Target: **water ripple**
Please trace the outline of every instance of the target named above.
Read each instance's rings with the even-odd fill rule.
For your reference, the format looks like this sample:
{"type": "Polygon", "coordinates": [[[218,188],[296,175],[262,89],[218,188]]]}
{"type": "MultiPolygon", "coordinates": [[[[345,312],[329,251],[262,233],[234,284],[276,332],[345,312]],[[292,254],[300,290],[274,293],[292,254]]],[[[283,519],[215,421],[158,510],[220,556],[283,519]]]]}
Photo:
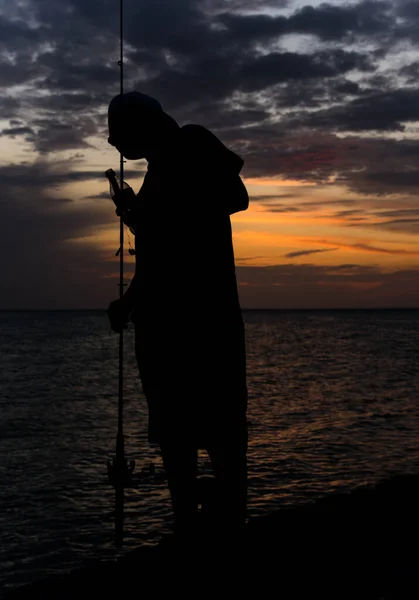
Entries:
{"type": "MultiPolygon", "coordinates": [[[[417,472],[419,464],[419,407],[416,400],[419,389],[419,315],[415,311],[385,312],[245,312],[248,361],[249,407],[249,516],[264,515],[282,505],[301,504],[328,493],[346,490],[396,474],[417,472]]],[[[1,506],[0,583],[10,585],[21,584],[46,574],[76,567],[87,561],[116,556],[113,544],[113,491],[106,480],[106,461],[114,452],[116,425],[118,339],[109,330],[104,312],[33,313],[0,313],[0,343],[2,362],[0,437],[2,441],[0,502],[1,506]]],[[[153,544],[172,524],[166,485],[152,480],[126,492],[126,551],[142,543],[153,544]]],[[[126,428],[128,453],[138,461],[137,471],[152,461],[161,469],[161,459],[147,444],[146,403],[141,391],[134,358],[132,332],[128,332],[126,342],[126,428]]],[[[210,470],[207,458],[203,453],[199,460],[204,472],[210,470]]]]}

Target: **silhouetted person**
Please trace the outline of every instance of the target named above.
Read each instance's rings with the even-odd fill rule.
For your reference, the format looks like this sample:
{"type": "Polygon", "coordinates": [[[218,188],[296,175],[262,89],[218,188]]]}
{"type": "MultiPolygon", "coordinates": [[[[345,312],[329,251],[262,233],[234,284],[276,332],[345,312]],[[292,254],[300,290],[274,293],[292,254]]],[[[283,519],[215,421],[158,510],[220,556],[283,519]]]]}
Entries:
{"type": "Polygon", "coordinates": [[[213,525],[223,531],[244,525],[246,510],[247,395],[244,329],[237,289],[230,215],[248,207],[248,196],[239,174],[244,161],[225,146],[207,129],[198,125],[179,126],[161,107],[157,101],[136,91],[113,98],[108,110],[109,142],[129,160],[147,159],[148,169],[134,207],[136,264],[135,275],[122,300],[113,301],[108,310],[112,328],[117,332],[131,319],[135,323],[136,353],[140,375],[149,411],[149,442],[160,446],[170,489],[175,521],[175,532],[186,532],[195,529],[198,512],[197,469],[197,450],[204,449],[208,451],[215,476],[210,505],[213,525]]]}

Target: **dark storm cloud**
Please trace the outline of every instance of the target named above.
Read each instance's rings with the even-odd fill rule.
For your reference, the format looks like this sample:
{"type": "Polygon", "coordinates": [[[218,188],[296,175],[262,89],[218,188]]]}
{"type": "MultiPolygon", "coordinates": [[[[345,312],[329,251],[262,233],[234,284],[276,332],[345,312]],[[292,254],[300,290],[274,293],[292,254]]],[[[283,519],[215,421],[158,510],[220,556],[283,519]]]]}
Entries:
{"type": "Polygon", "coordinates": [[[310,34],[324,41],[338,41],[350,35],[368,36],[391,31],[394,26],[391,2],[367,1],[345,6],[337,6],[332,4],[324,3],[319,6],[306,6],[288,17],[282,16],[273,17],[266,15],[238,15],[227,12],[220,16],[220,21],[228,30],[233,39],[246,43],[249,39],[258,40],[267,40],[286,34],[310,34]]]}
{"type": "Polygon", "coordinates": [[[9,165],[0,167],[0,177],[6,189],[11,188],[28,187],[28,189],[34,188],[41,190],[53,187],[57,188],[63,184],[82,181],[105,179],[102,171],[67,171],[65,163],[50,164],[39,161],[30,165],[21,164],[19,165],[9,165]]]}
{"type": "Polygon", "coordinates": [[[395,33],[398,38],[406,40],[408,39],[415,44],[419,41],[419,30],[418,32],[419,15],[418,6],[416,0],[399,0],[396,2],[397,10],[397,14],[399,21],[395,33]]]}
{"type": "Polygon", "coordinates": [[[401,194],[412,194],[416,195],[419,191],[419,174],[417,173],[413,158],[403,160],[403,156],[396,155],[387,157],[388,168],[386,169],[384,163],[380,169],[378,161],[372,161],[368,168],[363,171],[350,172],[342,176],[342,180],[355,192],[366,194],[382,195],[401,194]]]}
{"type": "Polygon", "coordinates": [[[392,3],[384,1],[366,1],[346,6],[338,6],[325,3],[318,7],[306,6],[290,18],[290,28],[292,32],[316,34],[319,38],[330,41],[338,40],[350,34],[355,34],[368,36],[387,31],[393,27],[394,23],[391,12],[392,3]]]}
{"type": "Polygon", "coordinates": [[[70,91],[73,93],[77,91],[80,94],[74,98],[75,103],[81,100],[85,100],[88,106],[93,94],[97,97],[101,92],[114,86],[118,75],[118,68],[116,64],[112,65],[100,64],[99,61],[83,61],[85,64],[78,64],[72,55],[66,56],[56,52],[43,55],[38,59],[38,65],[49,72],[49,76],[45,83],[45,87],[52,91],[59,90],[65,94],[65,101],[71,102],[71,95],[65,92],[70,91]],[[85,94],[87,90],[90,94],[85,94]]]}
{"type": "MultiPolygon", "coordinates": [[[[278,22],[286,33],[307,32],[311,22],[314,36],[329,38],[328,26],[335,32],[344,32],[338,23],[348,22],[348,30],[356,29],[360,33],[370,33],[385,11],[384,3],[363,3],[342,9],[325,4],[310,11],[305,9],[286,17],[247,16],[234,11],[251,6],[248,2],[218,4],[225,12],[208,16],[208,4],[189,0],[175,3],[165,0],[156,4],[147,2],[126,3],[126,38],[128,43],[126,73],[127,85],[134,85],[135,81],[149,92],[157,95],[169,110],[177,110],[179,118],[195,114],[186,107],[196,105],[196,116],[206,117],[208,125],[221,128],[229,122],[231,128],[267,118],[266,109],[257,103],[247,110],[229,111],[220,117],[226,107],[221,105],[234,93],[259,92],[279,83],[332,79],[351,70],[370,68],[369,57],[339,48],[326,51],[317,50],[309,55],[277,52],[259,56],[255,48],[267,39],[264,33],[267,26],[276,25],[272,33],[279,37],[278,22]],[[362,17],[358,23],[353,16],[359,8],[362,17]],[[239,44],[236,37],[241,30],[239,44]]],[[[55,92],[52,97],[32,98],[32,105],[52,116],[56,112],[90,114],[96,107],[104,105],[116,91],[118,75],[117,60],[117,26],[114,2],[103,2],[99,12],[94,2],[76,0],[51,3],[44,0],[34,0],[31,4],[35,18],[42,25],[38,29],[24,25],[17,27],[12,21],[3,23],[12,50],[16,55],[14,64],[5,65],[7,84],[35,80],[38,88],[55,92]]],[[[41,152],[86,146],[85,138],[79,135],[51,132],[48,126],[36,148],[41,152]]],[[[302,86],[292,94],[291,87],[277,99],[277,106],[301,104],[318,106],[323,96],[319,84],[316,94],[302,86]]],[[[356,93],[356,83],[340,83],[340,94],[356,93]]],[[[63,114],[62,126],[71,125],[71,114],[63,114]]],[[[96,122],[96,133],[102,133],[96,122]]]]}
{"type": "Polygon", "coordinates": [[[419,218],[399,218],[383,221],[377,221],[369,220],[362,223],[354,223],[352,226],[362,227],[366,229],[381,229],[393,232],[404,233],[417,236],[419,232],[419,218]]]}
{"type": "Polygon", "coordinates": [[[0,49],[8,49],[12,43],[13,48],[21,47],[27,49],[28,43],[38,42],[42,39],[42,35],[45,35],[46,31],[42,29],[34,29],[29,26],[29,24],[22,20],[16,21],[7,19],[4,14],[0,16],[0,49]]]}
{"type": "Polygon", "coordinates": [[[406,123],[419,120],[419,88],[414,89],[402,89],[381,93],[376,93],[355,99],[345,105],[312,113],[306,117],[300,115],[298,120],[309,126],[341,131],[403,131],[406,123]]]}
{"type": "Polygon", "coordinates": [[[418,216],[419,218],[419,208],[415,208],[417,209],[402,209],[396,210],[384,211],[377,213],[376,212],[376,216],[385,217],[399,217],[414,216],[418,216]]]}
{"type": "Polygon", "coordinates": [[[12,127],[4,129],[0,131],[0,136],[8,136],[14,138],[17,136],[29,135],[33,135],[34,133],[32,129],[28,127],[22,126],[14,126],[16,127],[12,127]]]}
{"type": "MultiPolygon", "coordinates": [[[[291,4],[293,0],[228,0],[228,6],[229,10],[240,11],[251,11],[253,12],[258,9],[272,8],[277,9],[284,8],[291,4]]],[[[226,11],[226,0],[205,0],[202,4],[205,11],[211,14],[216,14],[221,11],[222,12],[226,11]]]]}
{"type": "Polygon", "coordinates": [[[363,179],[363,183],[370,186],[375,189],[377,189],[377,183],[387,187],[387,189],[392,189],[395,191],[401,191],[405,188],[418,188],[419,184],[419,171],[406,169],[402,171],[396,170],[392,172],[385,172],[381,171],[375,172],[368,172],[363,179]]]}
{"type": "Polygon", "coordinates": [[[35,121],[35,125],[41,125],[34,139],[34,145],[40,154],[45,154],[54,151],[85,148],[89,147],[89,143],[85,139],[87,135],[94,135],[96,132],[96,126],[93,120],[83,117],[78,119],[74,119],[73,123],[68,123],[51,120],[35,121]]]}
{"type": "Polygon", "coordinates": [[[233,130],[238,131],[242,128],[265,121],[270,116],[268,111],[258,107],[256,102],[254,109],[251,105],[249,108],[228,108],[222,100],[218,101],[208,101],[201,104],[182,108],[181,114],[177,115],[179,124],[190,123],[196,123],[203,124],[208,128],[221,135],[225,130],[229,131],[233,130]]]}
{"type": "Polygon", "coordinates": [[[102,193],[86,196],[86,199],[101,200],[108,200],[109,198],[109,193],[107,192],[100,192],[102,193]]]}
{"type": "Polygon", "coordinates": [[[368,56],[355,52],[348,52],[339,49],[324,52],[318,52],[311,55],[303,55],[292,53],[272,53],[266,56],[249,59],[248,64],[244,64],[239,71],[238,78],[243,82],[240,87],[252,91],[256,89],[260,90],[283,81],[334,77],[355,69],[362,70],[370,68],[368,56]]]}
{"type": "MultiPolygon", "coordinates": [[[[209,3],[189,0],[153,2],[126,2],[127,86],[138,84],[143,90],[158,96],[169,111],[175,111],[175,117],[199,120],[216,129],[237,128],[267,119],[267,107],[256,97],[264,90],[270,93],[271,108],[302,107],[321,108],[323,102],[343,100],[360,92],[358,84],[341,77],[348,72],[372,69],[371,54],[349,51],[342,47],[314,48],[310,54],[270,51],[269,44],[283,34],[311,33],[319,42],[342,39],[349,35],[370,36],[390,30],[395,24],[390,14],[392,6],[386,2],[361,2],[346,6],[325,4],[292,12],[292,3],[251,3],[246,1],[209,3]],[[291,10],[280,16],[244,14],[248,8],[253,11],[262,6],[287,6],[291,10]],[[245,107],[240,103],[235,111],[226,105],[236,93],[255,96],[253,105],[245,107]],[[264,43],[267,50],[262,57],[258,51],[264,43]]],[[[114,3],[108,0],[101,4],[101,10],[90,0],[63,0],[52,3],[46,0],[33,0],[29,7],[40,27],[25,25],[23,8],[15,7],[21,21],[2,21],[4,36],[15,55],[14,65],[6,65],[8,82],[13,76],[18,82],[36,79],[38,89],[48,89],[53,95],[31,98],[31,104],[52,120],[35,139],[35,148],[42,153],[85,146],[88,135],[105,133],[93,113],[117,91],[118,26],[114,3]],[[74,116],[90,118],[90,124],[73,132],[74,116]],[[53,118],[58,112],[60,132],[53,124],[53,118]]],[[[322,121],[318,126],[324,127],[323,120],[334,122],[340,115],[319,113],[312,118],[322,121]]],[[[336,126],[341,129],[349,119],[344,114],[336,126]]],[[[252,131],[247,131],[250,144],[252,131]]],[[[285,120],[283,127],[291,126],[285,120]]]]}
{"type": "Polygon", "coordinates": [[[411,85],[417,84],[419,76],[419,60],[409,64],[404,67],[400,70],[400,75],[406,77],[407,83],[411,85]]]}
{"type": "MultiPolygon", "coordinates": [[[[331,247],[330,249],[339,249],[334,247],[339,245],[340,249],[349,249],[354,250],[378,254],[382,254],[406,256],[419,256],[419,250],[404,248],[397,248],[385,247],[375,244],[363,243],[359,242],[351,244],[343,241],[337,244],[333,241],[325,239],[319,239],[314,241],[314,243],[325,245],[331,247]]],[[[335,270],[335,266],[329,268],[335,270]]]]}
{"type": "MultiPolygon", "coordinates": [[[[44,125],[33,138],[35,150],[41,153],[87,147],[86,138],[102,131],[95,116],[118,90],[118,75],[117,26],[113,32],[102,23],[102,29],[97,23],[89,22],[81,12],[77,3],[58,0],[54,3],[35,0],[24,6],[18,5],[14,7],[14,18],[2,21],[3,40],[7,41],[0,53],[0,84],[8,88],[16,84],[27,84],[26,89],[18,90],[22,111],[9,111],[8,117],[22,116],[26,126],[33,127],[32,119],[44,118],[44,125]]],[[[112,13],[107,13],[106,20],[109,26],[113,25],[112,13]]]]}
{"type": "MultiPolygon", "coordinates": [[[[337,49],[326,51],[318,51],[309,55],[287,52],[273,52],[261,57],[238,49],[237,56],[233,59],[221,55],[203,56],[198,55],[184,68],[169,67],[147,83],[147,88],[151,94],[164,99],[170,109],[180,111],[181,107],[191,105],[205,105],[209,103],[220,102],[237,94],[261,93],[282,83],[308,81],[323,81],[329,78],[341,77],[345,73],[355,70],[367,70],[371,68],[369,57],[365,54],[337,49]]],[[[289,100],[282,100],[288,106],[296,103],[295,95],[290,88],[286,91],[289,100]]],[[[281,105],[281,93],[276,97],[277,91],[272,90],[271,106],[281,105]]],[[[301,88],[303,98],[314,97],[301,88]]],[[[257,104],[253,109],[258,109],[257,104]]]]}
{"type": "Polygon", "coordinates": [[[352,248],[361,250],[369,252],[386,254],[395,255],[418,255],[419,253],[418,251],[411,251],[403,249],[397,249],[385,248],[363,243],[357,243],[349,246],[352,248]]]}
{"type": "MultiPolygon", "coordinates": [[[[20,164],[0,166],[0,179],[5,190],[13,190],[26,188],[31,190],[36,189],[38,194],[43,193],[42,190],[58,189],[61,185],[79,182],[92,181],[100,181],[107,187],[105,176],[103,170],[69,170],[67,161],[50,163],[41,160],[31,164],[20,164]]],[[[141,176],[144,172],[139,169],[125,169],[124,173],[128,177],[136,177],[141,176]]]]}
{"type": "MultiPolygon", "coordinates": [[[[329,207],[340,206],[353,206],[358,204],[359,200],[346,199],[311,201],[300,201],[299,199],[304,192],[304,188],[301,188],[301,191],[294,194],[286,194],[279,196],[266,196],[264,195],[251,197],[252,202],[259,202],[263,207],[265,212],[284,213],[291,212],[296,213],[298,212],[307,213],[307,211],[315,211],[329,207]],[[292,204],[282,202],[286,199],[292,199],[292,204]]],[[[331,217],[348,217],[352,215],[357,215],[363,213],[362,209],[357,208],[349,210],[335,212],[331,217]]],[[[324,218],[323,214],[318,218],[324,218]]]]}
{"type": "Polygon", "coordinates": [[[281,176],[285,178],[305,181],[322,183],[337,172],[338,168],[349,161],[349,169],[351,166],[350,161],[354,152],[348,152],[343,160],[341,148],[343,144],[337,137],[325,135],[314,135],[309,132],[301,132],[297,129],[289,129],[280,123],[275,124],[250,127],[246,129],[246,134],[252,142],[248,143],[241,132],[223,133],[225,137],[243,156],[245,160],[245,175],[256,177],[270,177],[281,176]]]}
{"type": "Polygon", "coordinates": [[[285,254],[284,257],[289,258],[294,258],[302,256],[320,253],[329,252],[334,250],[338,250],[340,248],[328,248],[324,249],[311,249],[299,251],[296,251],[285,254]]]}
{"type": "Polygon", "coordinates": [[[95,173],[73,173],[70,178],[64,170],[65,165],[38,164],[34,166],[1,167],[2,193],[0,199],[0,209],[7,218],[0,221],[0,267],[2,275],[2,293],[0,301],[0,308],[65,308],[104,307],[118,295],[116,280],[111,278],[118,271],[114,252],[101,249],[95,241],[94,234],[102,227],[115,223],[115,250],[118,244],[118,224],[114,214],[112,202],[92,203],[75,202],[58,194],[55,184],[65,181],[82,180],[95,177],[95,173]]]}
{"type": "MultiPolygon", "coordinates": [[[[249,127],[245,133],[252,142],[246,142],[241,131],[224,131],[221,136],[245,158],[244,173],[246,177],[278,177],[316,183],[330,187],[337,185],[346,187],[350,191],[358,194],[382,196],[394,194],[415,195],[419,194],[419,183],[417,167],[419,159],[419,141],[409,138],[397,140],[378,136],[358,138],[354,135],[344,137],[340,137],[320,131],[316,133],[309,130],[289,130],[278,124],[249,127]]],[[[278,189],[282,182],[278,178],[278,189]]]]}
{"type": "Polygon", "coordinates": [[[9,63],[0,60],[0,73],[1,71],[0,86],[2,88],[2,93],[7,93],[7,89],[11,87],[25,84],[27,85],[32,84],[38,78],[39,74],[38,72],[34,70],[29,61],[25,63],[22,59],[17,67],[14,63],[9,63]]]}
{"type": "MultiPolygon", "coordinates": [[[[419,40],[419,16],[416,2],[367,1],[306,6],[297,10],[292,2],[236,0],[126,1],[126,90],[134,87],[157,96],[182,124],[189,121],[199,122],[213,129],[245,158],[245,177],[281,177],[328,187],[339,185],[366,196],[403,194],[412,198],[419,194],[418,170],[419,142],[406,139],[399,141],[384,138],[388,132],[400,131],[419,119],[419,92],[416,86],[417,60],[398,68],[398,42],[415,45],[419,40]],[[299,51],[283,50],[288,34],[295,48],[305,35],[312,36],[299,51]],[[261,7],[286,8],[281,15],[254,14],[261,7]],[[368,138],[354,135],[371,131],[382,135],[368,138]],[[353,132],[345,140],[333,132],[353,132]]],[[[0,84],[4,89],[0,104],[1,118],[9,121],[9,126],[2,125],[2,143],[7,143],[6,136],[20,136],[40,155],[87,148],[94,135],[106,139],[106,104],[119,90],[118,4],[111,0],[54,0],[30,0],[24,3],[10,3],[0,19],[0,84]]],[[[18,276],[30,267],[34,287],[38,278],[47,286],[49,273],[62,280],[62,268],[76,287],[79,275],[87,288],[95,268],[104,277],[112,270],[102,265],[102,254],[92,247],[89,254],[73,241],[83,239],[95,228],[114,221],[112,204],[94,202],[106,198],[106,192],[89,197],[79,205],[59,195],[59,186],[73,182],[104,181],[103,171],[83,171],[78,161],[50,165],[35,161],[34,165],[14,165],[0,169],[3,207],[11,208],[15,226],[31,251],[31,265],[26,265],[22,249],[7,266],[13,289],[30,297],[30,288],[18,276]],[[59,265],[54,265],[53,256],[60,256],[59,265]]],[[[393,278],[357,266],[318,271],[312,266],[290,265],[270,270],[239,271],[251,279],[249,290],[256,289],[260,280],[271,291],[284,291],[291,306],[295,287],[309,300],[311,284],[318,294],[316,302],[332,297],[329,291],[371,282],[389,295],[392,287],[408,286],[401,273],[393,278]]],[[[358,206],[353,199],[299,202],[291,195],[284,194],[274,199],[259,197],[266,210],[295,213],[335,205],[350,208],[335,215],[353,224],[358,206]]],[[[399,212],[393,204],[387,211],[374,210],[370,227],[410,233],[417,232],[416,213],[399,212]]],[[[1,232],[4,257],[15,242],[4,224],[1,232]]],[[[364,251],[379,252],[379,246],[362,247],[364,251]]],[[[126,177],[141,175],[141,170],[131,170],[126,177]]]]}

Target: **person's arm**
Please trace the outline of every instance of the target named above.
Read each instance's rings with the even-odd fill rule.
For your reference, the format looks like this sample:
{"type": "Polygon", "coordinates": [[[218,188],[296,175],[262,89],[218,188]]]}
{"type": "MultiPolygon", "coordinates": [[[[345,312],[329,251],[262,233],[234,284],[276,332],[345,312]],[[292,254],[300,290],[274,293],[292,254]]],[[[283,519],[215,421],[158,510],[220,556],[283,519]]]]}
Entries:
{"type": "Polygon", "coordinates": [[[122,299],[123,303],[127,310],[132,311],[135,303],[135,299],[137,286],[137,278],[135,273],[130,283],[128,288],[125,292],[122,299]]]}
{"type": "Polygon", "coordinates": [[[135,304],[136,286],[136,276],[134,275],[129,287],[123,296],[112,302],[107,309],[108,318],[109,318],[112,330],[118,333],[126,327],[135,304]]]}

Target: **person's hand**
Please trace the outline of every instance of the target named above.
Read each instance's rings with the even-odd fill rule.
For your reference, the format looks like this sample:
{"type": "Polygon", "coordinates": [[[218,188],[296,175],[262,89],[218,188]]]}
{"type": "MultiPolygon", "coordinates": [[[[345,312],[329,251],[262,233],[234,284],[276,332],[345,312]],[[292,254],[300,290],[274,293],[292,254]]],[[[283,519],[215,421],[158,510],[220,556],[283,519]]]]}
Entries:
{"type": "Polygon", "coordinates": [[[118,299],[112,302],[111,302],[107,310],[107,314],[110,321],[111,327],[114,332],[119,333],[124,329],[126,329],[129,318],[131,312],[124,299],[118,299]]]}

